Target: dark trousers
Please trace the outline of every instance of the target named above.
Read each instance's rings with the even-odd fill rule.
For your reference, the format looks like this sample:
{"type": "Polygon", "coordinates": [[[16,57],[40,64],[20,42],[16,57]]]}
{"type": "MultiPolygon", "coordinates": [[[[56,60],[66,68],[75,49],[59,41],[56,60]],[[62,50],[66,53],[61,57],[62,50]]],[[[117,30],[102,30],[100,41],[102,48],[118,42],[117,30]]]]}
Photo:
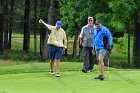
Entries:
{"type": "Polygon", "coordinates": [[[83,47],[84,57],[83,69],[88,70],[92,70],[94,66],[93,57],[92,51],[92,47],[83,47]]]}

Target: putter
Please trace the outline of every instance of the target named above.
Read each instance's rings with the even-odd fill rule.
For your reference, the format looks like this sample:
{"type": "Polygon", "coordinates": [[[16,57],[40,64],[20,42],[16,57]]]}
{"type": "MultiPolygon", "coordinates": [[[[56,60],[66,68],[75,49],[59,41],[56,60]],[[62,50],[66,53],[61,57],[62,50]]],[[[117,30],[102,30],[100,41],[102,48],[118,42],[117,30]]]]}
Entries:
{"type": "Polygon", "coordinates": [[[82,50],[83,49],[79,48],[80,54],[80,67],[79,71],[81,71],[82,66],[81,66],[83,61],[82,58],[83,60],[82,56],[83,58],[82,54],[82,50]]]}
{"type": "Polygon", "coordinates": [[[110,57],[108,57],[108,60],[107,67],[108,65],[107,70],[108,70],[107,74],[107,78],[109,78],[110,68],[109,69],[110,61],[110,57]]]}
{"type": "Polygon", "coordinates": [[[67,63],[65,56],[64,59],[66,63],[67,74],[69,75],[70,73],[69,74],[68,62],[67,63]]]}

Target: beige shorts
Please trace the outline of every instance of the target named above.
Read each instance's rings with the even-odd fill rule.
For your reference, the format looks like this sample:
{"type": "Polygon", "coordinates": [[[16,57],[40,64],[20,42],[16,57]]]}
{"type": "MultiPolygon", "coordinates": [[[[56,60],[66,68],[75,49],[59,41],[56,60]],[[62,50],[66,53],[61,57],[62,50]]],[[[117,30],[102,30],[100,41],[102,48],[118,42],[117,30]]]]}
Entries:
{"type": "Polygon", "coordinates": [[[106,52],[106,50],[99,50],[101,51],[96,51],[96,56],[97,60],[100,59],[104,59],[106,52]]]}

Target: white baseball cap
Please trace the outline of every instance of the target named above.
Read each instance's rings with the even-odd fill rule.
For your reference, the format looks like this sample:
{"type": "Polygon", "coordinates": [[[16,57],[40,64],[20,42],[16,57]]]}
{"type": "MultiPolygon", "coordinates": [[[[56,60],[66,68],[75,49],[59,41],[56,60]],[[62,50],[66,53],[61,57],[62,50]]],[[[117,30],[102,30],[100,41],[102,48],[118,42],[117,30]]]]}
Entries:
{"type": "Polygon", "coordinates": [[[93,20],[93,17],[88,17],[88,20],[91,19],[93,20]]]}

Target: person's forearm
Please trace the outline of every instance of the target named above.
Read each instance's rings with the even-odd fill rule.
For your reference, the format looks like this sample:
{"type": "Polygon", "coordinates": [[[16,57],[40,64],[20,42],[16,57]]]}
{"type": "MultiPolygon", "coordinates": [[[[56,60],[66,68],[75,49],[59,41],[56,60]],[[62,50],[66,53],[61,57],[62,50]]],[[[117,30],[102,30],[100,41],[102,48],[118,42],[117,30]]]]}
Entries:
{"type": "Polygon", "coordinates": [[[42,24],[48,27],[48,23],[47,25],[43,20],[42,24]]]}
{"type": "Polygon", "coordinates": [[[67,49],[67,41],[64,41],[64,48],[67,49]]]}
{"type": "Polygon", "coordinates": [[[80,37],[80,46],[83,42],[83,39],[84,38],[80,37]]]}
{"type": "Polygon", "coordinates": [[[64,47],[66,50],[67,46],[67,39],[65,34],[64,43],[64,47]]]}
{"type": "Polygon", "coordinates": [[[47,28],[51,30],[51,26],[43,21],[42,24],[46,26],[47,28]]]}

